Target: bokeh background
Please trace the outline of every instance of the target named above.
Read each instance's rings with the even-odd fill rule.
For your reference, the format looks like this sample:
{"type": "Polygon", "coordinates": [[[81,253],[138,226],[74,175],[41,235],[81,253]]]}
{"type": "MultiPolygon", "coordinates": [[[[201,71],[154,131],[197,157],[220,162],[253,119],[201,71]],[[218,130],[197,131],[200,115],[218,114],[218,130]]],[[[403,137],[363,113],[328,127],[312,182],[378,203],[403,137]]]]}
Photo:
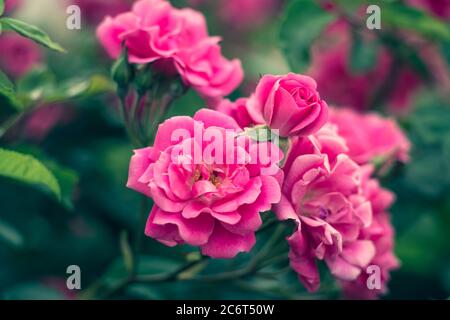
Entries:
{"type": "MultiPolygon", "coordinates": [[[[0,299],[73,299],[82,298],[167,299],[200,298],[246,299],[307,299],[340,298],[339,287],[330,279],[325,279],[318,293],[308,294],[290,270],[281,265],[267,273],[220,283],[175,282],[156,284],[135,284],[110,295],[97,289],[96,284],[114,287],[125,272],[121,251],[121,238],[136,236],[143,228],[136,230],[140,202],[139,195],[125,187],[132,147],[125,135],[117,110],[114,88],[109,77],[111,62],[95,39],[95,28],[105,15],[118,13],[130,7],[132,0],[22,0],[6,14],[39,26],[68,51],[64,54],[48,51],[27,40],[13,40],[8,32],[0,34],[0,68],[15,82],[18,93],[31,109],[19,113],[0,97],[0,129],[0,147],[32,154],[46,165],[57,179],[62,191],[62,200],[58,201],[44,188],[0,177],[0,299]],[[66,268],[70,265],[81,266],[83,291],[69,291],[66,287],[66,268]],[[82,30],[68,30],[66,7],[74,2],[81,7],[82,30]]],[[[262,73],[282,74],[290,71],[311,74],[318,82],[319,93],[330,105],[350,107],[362,111],[374,111],[397,119],[412,143],[411,163],[397,166],[383,178],[383,184],[395,192],[397,200],[391,211],[396,232],[396,252],[402,266],[393,272],[389,292],[383,299],[447,299],[450,295],[450,59],[450,0],[363,1],[325,1],[316,6],[314,1],[283,0],[173,0],[174,6],[192,6],[206,15],[211,35],[220,35],[225,56],[241,58],[246,78],[231,98],[249,95],[262,73]],[[365,6],[376,3],[381,8],[382,28],[378,31],[368,31],[365,25],[365,6]]],[[[144,241],[144,256],[140,259],[139,270],[148,273],[157,273],[176,268],[196,250],[187,246],[168,248],[147,237],[144,241]]],[[[191,90],[172,108],[167,116],[179,114],[191,115],[206,103],[191,90]]],[[[225,270],[231,266],[229,261],[216,261],[203,267],[211,272],[225,270]]],[[[245,264],[249,257],[240,254],[231,265],[245,264]]]]}

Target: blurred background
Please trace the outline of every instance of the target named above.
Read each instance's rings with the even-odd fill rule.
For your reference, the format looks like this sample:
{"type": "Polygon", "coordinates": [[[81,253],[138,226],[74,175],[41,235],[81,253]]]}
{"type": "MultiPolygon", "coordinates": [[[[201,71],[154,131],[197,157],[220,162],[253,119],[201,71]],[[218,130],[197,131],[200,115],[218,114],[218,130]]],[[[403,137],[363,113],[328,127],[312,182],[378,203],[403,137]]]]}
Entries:
{"type": "MultiPolygon", "coordinates": [[[[21,101],[26,101],[26,109],[18,111],[13,102],[0,96],[0,147],[33,155],[47,166],[60,187],[61,201],[57,200],[47,188],[19,182],[0,175],[0,299],[75,299],[79,298],[170,299],[196,298],[223,299],[316,299],[341,297],[336,283],[325,277],[319,293],[308,294],[290,270],[281,265],[271,272],[217,284],[183,282],[154,284],[134,284],[119,292],[112,290],[120,281],[126,268],[122,258],[124,237],[133,237],[144,230],[136,230],[140,200],[139,195],[125,187],[132,148],[122,127],[109,71],[112,63],[95,39],[95,28],[106,15],[114,15],[131,7],[133,0],[21,0],[6,8],[6,14],[40,27],[65,48],[67,53],[52,52],[10,32],[0,34],[0,68],[14,83],[21,101]],[[66,286],[68,265],[80,265],[82,276],[82,291],[69,291],[66,286]],[[81,9],[81,30],[67,30],[67,6],[77,4],[81,9]]],[[[391,211],[396,232],[396,252],[402,266],[393,273],[385,299],[447,299],[450,295],[450,106],[450,0],[356,1],[250,0],[173,0],[174,7],[194,7],[206,16],[211,34],[221,36],[226,57],[241,59],[246,77],[239,89],[231,95],[232,99],[249,95],[262,74],[295,72],[309,74],[317,80],[320,94],[330,105],[348,107],[361,111],[373,111],[396,118],[412,142],[411,163],[397,166],[383,180],[383,184],[396,194],[397,200],[391,211]],[[377,3],[381,10],[381,30],[371,31],[366,28],[366,6],[377,3]]],[[[147,237],[144,241],[144,254],[139,263],[139,271],[157,273],[175,268],[195,254],[195,250],[187,246],[168,248],[147,237]]],[[[167,116],[178,114],[191,115],[206,103],[191,90],[172,108],[167,116]]],[[[231,264],[225,260],[202,266],[212,272],[226,269],[231,264]]],[[[230,263],[245,265],[248,257],[240,255],[230,263]]]]}

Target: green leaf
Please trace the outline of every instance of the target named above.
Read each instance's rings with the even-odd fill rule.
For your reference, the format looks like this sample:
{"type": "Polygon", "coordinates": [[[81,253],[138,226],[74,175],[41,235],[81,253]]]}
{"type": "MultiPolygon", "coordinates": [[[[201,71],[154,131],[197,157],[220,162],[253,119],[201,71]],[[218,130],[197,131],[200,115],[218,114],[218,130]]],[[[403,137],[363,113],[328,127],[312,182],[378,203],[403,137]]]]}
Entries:
{"type": "Polygon", "coordinates": [[[115,90],[115,86],[113,82],[108,78],[104,76],[100,75],[93,75],[89,78],[79,79],[74,79],[69,81],[65,83],[59,88],[57,88],[55,96],[50,99],[57,100],[63,100],[81,98],[86,98],[100,94],[108,92],[112,92],[115,90]]]}
{"type": "Polygon", "coordinates": [[[29,104],[38,102],[43,103],[48,103],[63,102],[69,100],[81,98],[88,98],[100,94],[115,91],[115,84],[108,78],[104,76],[95,74],[87,78],[81,78],[71,79],[58,84],[53,74],[46,68],[40,67],[34,69],[23,77],[18,80],[17,85],[17,93],[21,99],[29,104]]]}
{"type": "Polygon", "coordinates": [[[45,97],[53,94],[54,90],[55,82],[55,78],[53,74],[45,67],[40,66],[35,68],[17,80],[17,93],[21,98],[29,103],[36,102],[41,100],[45,100],[45,97]]]}
{"type": "Polygon", "coordinates": [[[7,222],[0,219],[0,241],[7,244],[8,245],[13,248],[19,248],[23,247],[25,241],[24,240],[23,236],[13,227],[7,223],[7,222]]]}
{"type": "Polygon", "coordinates": [[[42,30],[37,27],[16,19],[8,17],[0,18],[0,22],[2,26],[8,29],[15,31],[21,35],[34,41],[50,49],[60,52],[65,52],[65,49],[63,48],[57,43],[51,40],[49,36],[42,30]]]}
{"type": "Polygon", "coordinates": [[[414,31],[428,38],[435,40],[441,40],[450,41],[450,28],[446,23],[435,18],[423,11],[410,6],[407,6],[398,2],[393,3],[384,3],[381,15],[382,22],[382,26],[386,25],[393,28],[414,31]]]}
{"type": "Polygon", "coordinates": [[[319,37],[324,28],[333,20],[333,16],[321,8],[316,2],[307,0],[295,0],[288,6],[284,21],[281,26],[280,33],[281,46],[284,51],[290,66],[293,70],[298,71],[305,70],[309,63],[310,57],[310,47],[314,40],[319,37]]]}
{"type": "Polygon", "coordinates": [[[349,63],[351,71],[356,74],[365,72],[373,69],[376,63],[378,54],[379,44],[376,40],[366,41],[362,38],[361,34],[357,32],[353,32],[353,39],[351,52],[350,59],[349,63]]]}
{"type": "Polygon", "coordinates": [[[79,181],[79,177],[77,172],[58,163],[52,159],[47,156],[42,150],[36,147],[28,145],[21,145],[16,147],[15,146],[15,151],[33,156],[45,165],[54,176],[59,184],[61,191],[61,203],[66,209],[73,210],[73,205],[72,200],[75,188],[79,181]]]}
{"type": "Polygon", "coordinates": [[[45,165],[33,157],[29,155],[3,149],[0,149],[0,176],[12,179],[27,184],[45,186],[59,201],[61,198],[61,189],[56,178],[45,165]]]}
{"type": "MultiPolygon", "coordinates": [[[[4,12],[5,8],[5,4],[4,0],[0,0],[0,17],[4,12]]],[[[1,32],[1,28],[0,30],[1,32]]]]}
{"type": "Polygon", "coordinates": [[[62,166],[51,160],[46,160],[48,161],[44,161],[45,165],[49,168],[51,172],[56,178],[61,190],[61,197],[60,201],[63,206],[70,210],[73,210],[73,202],[72,200],[75,188],[79,182],[79,178],[77,173],[73,170],[62,166]]]}
{"type": "Polygon", "coordinates": [[[17,110],[21,110],[23,107],[22,103],[17,98],[15,90],[14,85],[3,72],[0,71],[0,98],[3,98],[6,102],[6,103],[12,107],[17,110]]]}

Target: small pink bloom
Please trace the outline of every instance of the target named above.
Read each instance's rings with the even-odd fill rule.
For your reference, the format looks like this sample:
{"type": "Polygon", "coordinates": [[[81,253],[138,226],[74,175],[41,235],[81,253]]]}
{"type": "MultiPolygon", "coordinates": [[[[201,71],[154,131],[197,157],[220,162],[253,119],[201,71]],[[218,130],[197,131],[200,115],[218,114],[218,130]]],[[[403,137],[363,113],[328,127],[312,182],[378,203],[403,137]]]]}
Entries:
{"type": "Polygon", "coordinates": [[[361,232],[359,238],[372,241],[375,246],[375,255],[369,265],[380,268],[380,288],[368,288],[367,283],[369,273],[363,272],[356,280],[349,282],[342,282],[343,289],[346,296],[350,298],[361,299],[373,299],[382,294],[387,293],[387,283],[390,277],[390,272],[394,269],[398,268],[399,262],[393,251],[394,243],[394,230],[390,221],[390,216],[387,211],[394,200],[394,195],[386,189],[381,188],[378,181],[370,177],[373,171],[372,166],[366,166],[364,169],[363,187],[365,196],[371,201],[373,212],[373,220],[372,224],[361,232]]]}
{"type": "MultiPolygon", "coordinates": [[[[280,200],[282,172],[273,162],[264,164],[255,152],[262,145],[242,135],[237,134],[243,131],[232,118],[217,111],[202,109],[192,118],[183,116],[171,118],[160,125],[153,146],[137,150],[131,160],[127,186],[152,198],[155,204],[150,214],[145,231],[146,234],[169,246],[185,243],[200,247],[203,254],[216,258],[233,258],[238,252],[249,252],[255,242],[255,232],[262,224],[260,213],[270,209],[272,205],[280,200]],[[222,154],[218,155],[216,148],[212,159],[206,151],[211,149],[212,144],[199,139],[199,136],[218,133],[225,138],[225,130],[233,133],[231,143],[225,143],[222,154]],[[264,168],[275,165],[276,169],[272,175],[263,173],[264,168]],[[235,155],[239,161],[219,161],[230,155],[235,155]],[[185,136],[177,136],[182,131],[185,136]]],[[[267,143],[263,143],[271,149],[270,157],[281,156],[278,148],[267,143]]]]}
{"type": "Polygon", "coordinates": [[[364,164],[373,160],[379,156],[388,160],[398,160],[404,162],[409,161],[410,142],[393,119],[386,119],[374,113],[366,114],[360,114],[350,109],[330,108],[330,116],[329,121],[337,126],[339,135],[345,138],[349,149],[348,154],[352,159],[360,164],[364,164]]]}
{"type": "Polygon", "coordinates": [[[42,56],[40,48],[36,43],[15,33],[11,33],[7,32],[0,35],[0,46],[1,50],[0,61],[0,68],[6,72],[10,76],[16,78],[21,76],[29,71],[42,60],[42,56]]]}
{"type": "Polygon", "coordinates": [[[258,84],[255,92],[250,99],[248,103],[248,112],[255,122],[259,124],[267,124],[270,128],[279,130],[280,136],[284,137],[296,135],[307,135],[315,132],[321,128],[327,120],[328,108],[326,102],[321,99],[319,94],[316,89],[316,83],[311,77],[292,73],[282,76],[267,75],[263,76],[258,84]]]}
{"type": "Polygon", "coordinates": [[[360,230],[371,225],[372,221],[372,211],[370,203],[364,196],[361,186],[362,172],[361,168],[346,155],[341,152],[346,150],[345,142],[333,132],[333,128],[327,126],[314,135],[306,137],[299,137],[295,139],[289,152],[283,170],[285,174],[285,178],[282,188],[282,197],[280,203],[274,206],[278,218],[282,220],[291,219],[297,222],[298,228],[288,239],[290,247],[289,256],[292,268],[298,273],[300,280],[310,292],[318,289],[320,282],[316,260],[323,260],[336,278],[343,280],[355,280],[361,273],[364,267],[373,259],[375,252],[375,245],[370,241],[358,238],[360,230]]]}
{"type": "Polygon", "coordinates": [[[243,128],[248,127],[254,125],[253,121],[249,115],[247,109],[246,105],[248,100],[247,98],[240,98],[234,102],[227,99],[224,99],[217,104],[216,110],[228,115],[235,119],[238,124],[243,128]]]}

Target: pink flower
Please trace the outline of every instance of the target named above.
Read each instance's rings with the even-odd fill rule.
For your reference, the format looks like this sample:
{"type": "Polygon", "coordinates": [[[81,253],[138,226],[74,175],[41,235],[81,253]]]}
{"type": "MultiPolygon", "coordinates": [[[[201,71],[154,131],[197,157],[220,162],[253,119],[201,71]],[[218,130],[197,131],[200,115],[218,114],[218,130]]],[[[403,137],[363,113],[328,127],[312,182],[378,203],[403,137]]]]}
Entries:
{"type": "Polygon", "coordinates": [[[74,0],[70,0],[74,5],[78,5],[80,8],[82,13],[82,17],[86,19],[90,24],[96,24],[100,22],[105,16],[110,15],[116,15],[122,12],[128,11],[131,7],[132,0],[74,0]]]}
{"type": "Polygon", "coordinates": [[[361,186],[362,173],[361,168],[346,155],[341,152],[346,150],[345,142],[333,132],[333,128],[327,126],[316,134],[308,137],[295,138],[283,169],[285,178],[282,188],[282,197],[280,203],[275,206],[275,212],[280,220],[292,219],[297,222],[298,228],[288,239],[290,247],[289,256],[291,266],[298,274],[300,280],[310,292],[318,289],[320,281],[316,260],[323,260],[336,278],[344,280],[355,280],[361,273],[365,266],[373,259],[375,252],[375,245],[370,241],[359,238],[360,231],[372,224],[372,212],[370,203],[364,196],[361,186]]]}
{"type": "Polygon", "coordinates": [[[339,135],[345,138],[349,149],[348,154],[355,161],[360,164],[364,164],[380,157],[386,160],[398,160],[404,162],[409,161],[410,142],[393,119],[386,119],[374,113],[364,114],[360,114],[350,109],[344,109],[330,108],[330,116],[329,121],[337,126],[339,135]]]}
{"type": "Polygon", "coordinates": [[[443,20],[448,22],[450,18],[450,1],[448,0],[408,0],[407,3],[412,6],[422,9],[428,12],[433,15],[437,16],[443,20]]]}
{"type": "Polygon", "coordinates": [[[192,118],[183,116],[171,118],[160,125],[153,146],[137,150],[131,160],[127,186],[152,198],[155,204],[150,214],[145,231],[146,234],[169,246],[185,243],[200,247],[203,254],[216,258],[233,258],[238,252],[249,252],[255,242],[255,232],[261,225],[260,213],[270,209],[273,204],[279,202],[282,173],[273,159],[282,159],[278,148],[266,143],[258,143],[238,133],[243,131],[233,119],[217,111],[202,109],[192,118]],[[224,137],[231,132],[231,142],[225,143],[221,152],[218,151],[223,143],[211,153],[212,142],[204,142],[201,137],[211,135],[224,137]],[[263,145],[269,148],[269,162],[265,161],[256,154],[256,150],[263,145]],[[230,156],[236,157],[233,161],[223,161],[230,156]],[[273,169],[270,174],[263,172],[269,167],[273,169]]]}
{"type": "Polygon", "coordinates": [[[204,16],[199,12],[189,9],[177,9],[171,6],[169,2],[162,0],[140,0],[134,4],[132,10],[121,14],[115,17],[106,17],[97,30],[97,37],[110,56],[116,60],[122,52],[122,43],[127,47],[130,63],[144,64],[158,62],[157,69],[171,75],[176,70],[185,83],[191,86],[203,96],[208,97],[224,96],[228,94],[238,86],[244,76],[239,60],[230,61],[222,56],[218,37],[209,37],[204,16]]]}
{"type": "Polygon", "coordinates": [[[40,47],[32,41],[15,33],[4,33],[0,35],[0,44],[1,52],[0,59],[0,68],[12,77],[16,78],[21,76],[29,71],[37,64],[41,61],[42,57],[40,47]]]}
{"type": "Polygon", "coordinates": [[[311,78],[307,76],[290,73],[282,76],[267,75],[263,76],[258,84],[255,92],[248,103],[248,112],[255,122],[259,124],[267,124],[270,128],[279,130],[280,136],[284,137],[296,135],[307,135],[315,132],[321,128],[327,120],[328,107],[325,101],[321,100],[320,96],[316,89],[316,82],[311,78]]]}
{"type": "Polygon", "coordinates": [[[246,103],[247,105],[248,98],[240,98],[234,102],[227,99],[224,99],[218,103],[217,107],[215,107],[216,110],[225,114],[235,119],[239,126],[243,128],[248,127],[254,125],[253,121],[248,113],[246,103]]]}
{"type": "Polygon", "coordinates": [[[243,78],[243,72],[240,60],[236,59],[230,61],[223,57],[221,53],[221,49],[218,43],[219,38],[208,38],[201,42],[196,46],[190,49],[187,48],[179,53],[176,66],[185,83],[191,86],[203,96],[210,97],[218,97],[227,95],[233,91],[241,82],[243,78]]]}
{"type": "Polygon", "coordinates": [[[381,188],[378,181],[370,177],[373,171],[372,166],[366,166],[364,169],[363,187],[365,195],[371,202],[373,210],[373,220],[372,224],[361,232],[360,239],[364,239],[372,241],[375,246],[375,255],[369,265],[380,268],[380,288],[374,288],[370,289],[367,284],[369,273],[364,271],[356,280],[349,282],[342,282],[343,289],[346,296],[350,298],[361,299],[375,299],[378,295],[387,293],[387,283],[390,277],[390,272],[394,269],[398,268],[399,262],[393,251],[394,241],[394,230],[391,224],[389,213],[386,211],[391,205],[394,200],[394,195],[386,189],[381,188]]]}
{"type": "MultiPolygon", "coordinates": [[[[328,26],[321,38],[311,49],[311,64],[308,74],[316,80],[321,94],[328,102],[339,105],[345,105],[357,110],[368,110],[376,95],[389,76],[390,71],[394,65],[393,56],[385,49],[380,49],[374,67],[369,70],[357,73],[353,72],[349,64],[352,45],[351,27],[345,20],[337,20],[328,26]]],[[[410,69],[403,67],[398,72],[397,78],[387,96],[387,103],[392,110],[398,113],[408,108],[415,91],[421,84],[420,77],[410,69]]]]}
{"type": "Polygon", "coordinates": [[[58,125],[66,124],[71,121],[74,117],[74,110],[68,106],[56,104],[47,104],[49,105],[40,106],[27,117],[24,122],[22,127],[24,136],[29,139],[38,142],[44,139],[50,132],[53,129],[58,125]]]}
{"type": "Polygon", "coordinates": [[[6,0],[5,3],[5,7],[4,9],[5,13],[9,13],[14,10],[22,4],[22,0],[6,0]]]}

